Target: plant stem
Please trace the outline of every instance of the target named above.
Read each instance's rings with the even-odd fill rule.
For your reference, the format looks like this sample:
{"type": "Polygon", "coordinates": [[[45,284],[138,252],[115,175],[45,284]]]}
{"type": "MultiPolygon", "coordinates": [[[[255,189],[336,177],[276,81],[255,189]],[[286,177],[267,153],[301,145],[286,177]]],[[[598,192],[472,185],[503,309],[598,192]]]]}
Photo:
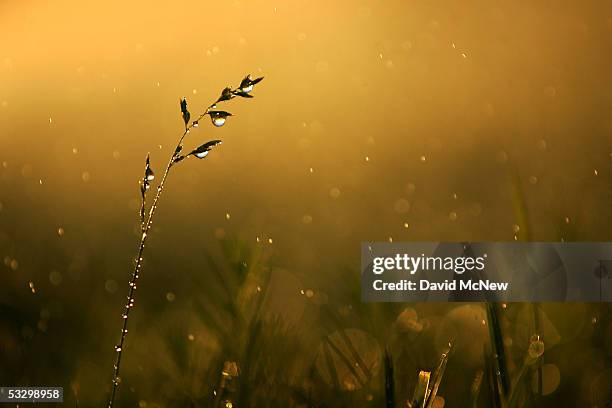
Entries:
{"type": "MultiPolygon", "coordinates": [[[[160,198],[163,192],[166,180],[173,165],[179,149],[182,145],[184,139],[194,125],[192,122],[185,129],[176,146],[172,155],[167,164],[161,180],[145,223],[142,228],[142,234],[135,266],[129,285],[128,301],[125,306],[124,314],[122,315],[123,323],[120,340],[115,349],[117,353],[114,369],[112,384],[112,392],[109,401],[108,408],[113,408],[117,390],[121,381],[120,376],[120,366],[123,348],[127,334],[128,319],[132,308],[134,304],[136,285],[139,277],[139,272],[141,268],[146,241],[149,232],[152,225],[153,217],[160,198]]],[[[208,107],[204,113],[200,115],[196,122],[202,119],[210,110],[214,104],[208,107]]]]}
{"type": "Polygon", "coordinates": [[[180,161],[192,155],[196,150],[185,156],[181,155],[184,139],[191,129],[198,126],[199,122],[208,114],[212,115],[217,103],[230,100],[237,96],[246,97],[253,97],[248,94],[255,84],[261,81],[263,77],[252,80],[249,75],[242,80],[241,85],[237,88],[226,87],[217,101],[209,105],[198,118],[189,123],[190,116],[185,98],[181,102],[181,110],[185,124],[185,129],[176,146],[167,164],[145,222],[146,191],[148,187],[149,157],[148,155],[142,189],[141,226],[142,233],[135,265],[129,285],[129,291],[124,313],[122,316],[123,322],[119,344],[114,347],[117,354],[113,372],[112,389],[107,408],[113,408],[116,397],[117,389],[121,381],[120,374],[120,366],[124,344],[127,336],[127,329],[130,312],[134,305],[135,293],[140,270],[142,266],[143,255],[148,234],[151,228],[154,215],[160,198],[163,192],[166,180],[172,167],[180,161]],[[250,87],[248,91],[243,90],[245,86],[250,87]]]}
{"type": "MultiPolygon", "coordinates": [[[[143,254],[147,237],[151,227],[154,214],[161,196],[163,192],[166,179],[174,162],[175,154],[173,154],[168,163],[164,172],[163,176],[159,185],[145,224],[142,230],[142,234],[135,266],[129,285],[128,301],[126,304],[123,316],[123,324],[119,343],[116,348],[117,355],[114,370],[112,385],[112,393],[107,407],[112,408],[114,404],[117,389],[120,382],[120,366],[124,342],[127,336],[127,329],[129,314],[134,302],[136,286],[139,276],[139,272],[142,265],[143,254]]],[[[187,128],[178,142],[177,147],[181,145],[184,138],[188,132],[189,128],[187,128]]]]}

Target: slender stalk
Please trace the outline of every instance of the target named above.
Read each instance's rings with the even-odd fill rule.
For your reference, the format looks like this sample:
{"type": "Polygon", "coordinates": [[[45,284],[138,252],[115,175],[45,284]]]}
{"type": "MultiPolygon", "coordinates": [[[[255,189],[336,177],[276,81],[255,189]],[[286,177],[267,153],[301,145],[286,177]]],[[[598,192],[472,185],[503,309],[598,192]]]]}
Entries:
{"type": "MultiPolygon", "coordinates": [[[[120,366],[124,343],[128,332],[127,328],[130,311],[134,305],[135,293],[139,276],[139,272],[142,265],[142,258],[148,234],[150,230],[157,205],[164,189],[166,179],[174,162],[175,154],[173,154],[167,165],[160,183],[157,190],[154,200],[145,223],[142,230],[142,234],[135,266],[129,285],[128,301],[125,306],[124,314],[122,315],[123,323],[120,340],[115,349],[117,353],[112,383],[112,393],[107,407],[112,408],[114,404],[117,389],[120,382],[120,366]]],[[[187,128],[178,142],[177,147],[181,145],[189,129],[187,128]]]]}
{"type": "Polygon", "coordinates": [[[136,262],[129,284],[129,290],[124,312],[122,316],[123,322],[119,343],[115,346],[116,358],[113,370],[112,390],[108,404],[108,408],[113,408],[115,401],[118,387],[121,381],[120,370],[123,350],[128,331],[127,329],[130,312],[134,305],[135,293],[143,258],[146,241],[152,225],[154,215],[165,186],[166,181],[172,167],[182,160],[195,154],[208,152],[210,143],[216,144],[217,141],[210,142],[186,155],[181,155],[184,139],[191,129],[199,126],[199,121],[209,114],[214,118],[221,114],[232,115],[228,113],[213,111],[219,102],[226,101],[238,96],[251,98],[250,92],[254,85],[261,81],[264,77],[253,80],[248,76],[242,80],[240,86],[234,89],[228,87],[224,89],[219,99],[207,107],[205,111],[196,119],[189,124],[190,115],[187,109],[187,103],[184,97],[180,104],[185,124],[185,129],[178,142],[167,164],[145,222],[146,190],[148,186],[149,159],[147,155],[147,165],[143,182],[141,216],[141,227],[142,233],[137,255],[136,262]],[[205,147],[204,151],[198,150],[205,147]]]}

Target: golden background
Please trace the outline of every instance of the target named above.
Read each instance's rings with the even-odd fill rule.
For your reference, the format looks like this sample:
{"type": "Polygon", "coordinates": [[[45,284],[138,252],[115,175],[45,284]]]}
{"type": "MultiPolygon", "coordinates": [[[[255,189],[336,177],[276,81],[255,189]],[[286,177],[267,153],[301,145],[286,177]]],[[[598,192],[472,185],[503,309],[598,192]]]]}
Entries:
{"type": "MultiPolygon", "coordinates": [[[[0,384],[63,385],[69,405],[102,406],[110,385],[114,341],[138,239],[139,181],[148,151],[158,177],[182,130],[178,98],[186,96],[193,117],[217,98],[223,86],[238,84],[243,75],[265,76],[251,99],[236,99],[222,106],[234,114],[220,130],[203,124],[186,137],[188,147],[219,137],[225,142],[204,161],[189,160],[172,170],[147,248],[126,354],[120,401],[127,406],[206,406],[222,362],[243,360],[243,355],[224,355],[224,342],[194,309],[200,298],[208,299],[207,316],[220,316],[217,325],[231,327],[238,319],[213,300],[220,290],[209,282],[230,279],[211,272],[209,257],[238,266],[245,252],[263,255],[269,276],[263,315],[279,315],[296,338],[298,360],[277,369],[294,386],[302,387],[326,326],[319,319],[321,303],[337,311],[360,302],[347,287],[358,287],[359,244],[363,241],[525,240],[607,241],[612,232],[612,4],[604,2],[452,1],[272,1],[94,2],[0,1],[0,255],[2,259],[0,297],[0,353],[7,363],[0,376],[0,384]],[[188,357],[178,358],[166,342],[175,335],[172,345],[188,357]]],[[[546,305],[551,320],[561,334],[557,361],[561,381],[540,405],[573,399],[578,406],[595,406],[612,394],[605,379],[612,379],[612,324],[608,305],[546,305]],[[584,360],[567,361],[583,352],[584,360]]],[[[430,335],[445,343],[437,327],[463,313],[478,320],[484,309],[477,305],[393,305],[385,313],[391,323],[406,307],[430,318],[430,335]]],[[[411,390],[418,368],[436,365],[435,352],[410,366],[405,386],[411,390]]],[[[448,386],[440,391],[450,406],[459,406],[463,388],[448,386]]],[[[365,311],[352,310],[347,326],[364,332],[365,311]]],[[[356,396],[347,391],[353,405],[376,403],[377,393],[356,396]]],[[[248,292],[252,269],[247,280],[235,282],[238,293],[248,292]]],[[[319,399],[338,397],[323,390],[319,399]]],[[[340,407],[348,400],[328,401],[340,407]]]]}

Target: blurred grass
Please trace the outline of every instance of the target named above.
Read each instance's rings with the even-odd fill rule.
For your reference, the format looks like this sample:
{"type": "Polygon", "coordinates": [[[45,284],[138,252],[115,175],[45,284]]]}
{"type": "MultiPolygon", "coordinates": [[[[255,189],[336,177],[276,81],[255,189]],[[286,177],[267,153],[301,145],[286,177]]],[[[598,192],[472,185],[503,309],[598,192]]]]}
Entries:
{"type": "MultiPolygon", "coordinates": [[[[172,300],[158,298],[159,290],[143,289],[143,296],[126,364],[126,381],[118,398],[121,406],[172,407],[227,406],[230,401],[236,407],[262,406],[271,407],[404,406],[414,398],[421,370],[433,373],[429,389],[438,388],[429,406],[460,406],[466,401],[477,407],[554,406],[568,401],[576,406],[611,397],[607,390],[580,392],[579,384],[597,380],[611,368],[612,339],[610,306],[605,304],[582,305],[574,326],[563,319],[568,311],[578,310],[576,305],[547,304],[538,309],[544,337],[546,361],[559,369],[563,380],[556,384],[543,375],[543,396],[535,400],[534,381],[538,359],[528,359],[530,334],[533,329],[533,314],[520,303],[496,308],[497,321],[481,334],[472,331],[487,314],[486,304],[387,304],[361,303],[356,270],[339,267],[346,287],[319,287],[316,278],[276,267],[274,253],[262,245],[248,244],[237,238],[220,239],[219,250],[201,253],[200,272],[177,277],[184,285],[175,287],[172,300]],[[510,387],[509,395],[494,391],[498,363],[491,352],[472,353],[472,349],[488,350],[492,345],[503,350],[510,387]],[[457,346],[444,363],[445,373],[440,377],[440,355],[451,338],[457,346]],[[298,303],[288,302],[296,296],[298,303]]],[[[4,318],[1,327],[3,369],[0,374],[3,384],[59,384],[65,387],[67,404],[73,405],[77,397],[81,406],[98,406],[106,396],[103,378],[112,350],[104,350],[104,340],[92,335],[97,323],[90,308],[57,308],[44,292],[26,297],[14,293],[12,299],[0,301],[4,318]],[[36,326],[48,314],[46,332],[36,326]]]]}

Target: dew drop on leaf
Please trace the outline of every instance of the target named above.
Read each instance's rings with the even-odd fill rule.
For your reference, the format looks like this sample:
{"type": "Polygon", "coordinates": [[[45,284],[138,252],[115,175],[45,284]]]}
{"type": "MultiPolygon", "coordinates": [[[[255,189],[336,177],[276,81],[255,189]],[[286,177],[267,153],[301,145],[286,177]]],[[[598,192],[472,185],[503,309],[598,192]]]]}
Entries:
{"type": "Polygon", "coordinates": [[[212,117],[212,122],[214,126],[219,127],[223,126],[225,124],[226,120],[226,118],[222,117],[212,117]]]}

